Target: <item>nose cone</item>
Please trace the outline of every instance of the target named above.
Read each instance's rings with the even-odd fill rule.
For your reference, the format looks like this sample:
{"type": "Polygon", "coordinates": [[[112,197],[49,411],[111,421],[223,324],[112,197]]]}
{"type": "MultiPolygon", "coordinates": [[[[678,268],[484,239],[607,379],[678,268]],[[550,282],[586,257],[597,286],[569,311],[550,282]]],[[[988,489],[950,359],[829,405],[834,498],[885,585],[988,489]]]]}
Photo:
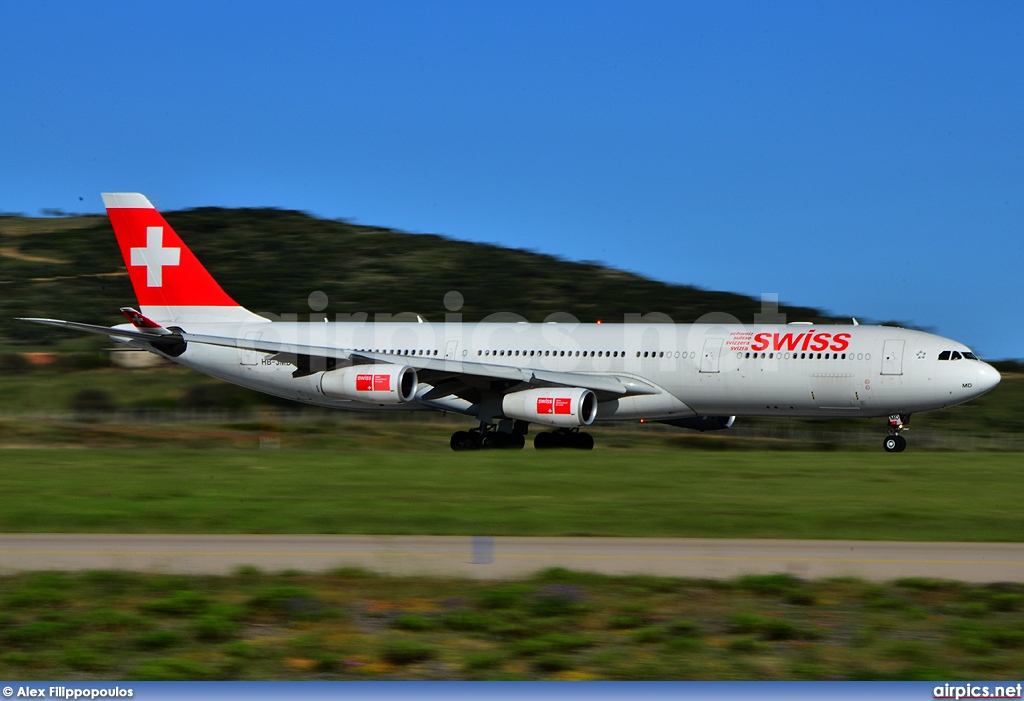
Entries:
{"type": "Polygon", "coordinates": [[[976,379],[973,380],[974,389],[979,395],[989,391],[999,384],[1001,377],[1000,373],[990,365],[983,362],[979,362],[976,372],[976,379]]]}

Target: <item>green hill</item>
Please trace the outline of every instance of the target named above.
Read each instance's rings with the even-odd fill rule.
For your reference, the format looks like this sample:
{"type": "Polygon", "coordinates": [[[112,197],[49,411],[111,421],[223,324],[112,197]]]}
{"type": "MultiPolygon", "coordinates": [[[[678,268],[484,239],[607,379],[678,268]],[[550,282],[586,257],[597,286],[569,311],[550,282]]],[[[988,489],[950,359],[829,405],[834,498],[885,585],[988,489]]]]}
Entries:
{"type": "MultiPolygon", "coordinates": [[[[327,314],[416,312],[431,320],[445,318],[444,294],[455,289],[464,295],[463,319],[473,322],[495,312],[512,312],[537,322],[562,311],[588,323],[595,320],[622,321],[625,314],[664,313],[677,322],[691,322],[710,312],[724,312],[750,323],[761,308],[760,300],[747,296],[664,283],[591,263],[572,262],[537,253],[311,217],[301,212],[272,209],[233,209],[205,208],[165,213],[166,218],[228,292],[241,304],[257,312],[309,314],[308,295],[320,289],[330,298],[327,314]]],[[[52,317],[99,323],[119,323],[118,307],[134,304],[134,297],[108,220],[103,216],[40,218],[0,216],[0,346],[27,348],[67,343],[67,334],[11,321],[18,316],[52,317]]],[[[813,308],[783,306],[780,310],[794,320],[822,322],[832,318],[813,308]]]]}

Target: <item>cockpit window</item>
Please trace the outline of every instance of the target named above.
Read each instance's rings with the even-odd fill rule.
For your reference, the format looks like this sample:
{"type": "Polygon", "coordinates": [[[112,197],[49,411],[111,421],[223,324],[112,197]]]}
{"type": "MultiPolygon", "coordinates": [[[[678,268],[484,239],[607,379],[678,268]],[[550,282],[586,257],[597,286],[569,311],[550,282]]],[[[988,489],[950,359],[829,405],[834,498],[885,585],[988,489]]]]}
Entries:
{"type": "Polygon", "coordinates": [[[953,351],[951,355],[951,360],[958,360],[962,359],[962,357],[960,353],[956,351],[953,351]]]}
{"type": "Polygon", "coordinates": [[[975,353],[968,351],[966,351],[962,353],[962,354],[965,359],[978,360],[980,359],[974,354],[975,353]]]}
{"type": "Polygon", "coordinates": [[[938,360],[942,361],[949,360],[950,358],[951,351],[946,350],[939,353],[938,360]]]}

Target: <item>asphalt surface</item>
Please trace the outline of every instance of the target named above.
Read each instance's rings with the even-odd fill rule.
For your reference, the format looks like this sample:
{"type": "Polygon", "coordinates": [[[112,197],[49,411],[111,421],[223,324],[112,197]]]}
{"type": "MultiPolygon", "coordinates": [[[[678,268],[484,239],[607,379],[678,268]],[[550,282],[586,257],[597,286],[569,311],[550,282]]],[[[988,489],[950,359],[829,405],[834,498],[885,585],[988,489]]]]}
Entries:
{"type": "Polygon", "coordinates": [[[24,534],[0,534],[0,574],[31,570],[123,569],[150,572],[201,574],[226,574],[245,564],[270,572],[289,569],[316,572],[352,565],[388,574],[426,574],[491,579],[525,576],[544,568],[558,567],[612,574],[642,574],[719,579],[754,573],[787,573],[803,578],[850,576],[880,581],[909,577],[928,577],[977,582],[1009,581],[1024,582],[1024,543],[949,543],[708,539],[473,537],[443,536],[24,534]]]}

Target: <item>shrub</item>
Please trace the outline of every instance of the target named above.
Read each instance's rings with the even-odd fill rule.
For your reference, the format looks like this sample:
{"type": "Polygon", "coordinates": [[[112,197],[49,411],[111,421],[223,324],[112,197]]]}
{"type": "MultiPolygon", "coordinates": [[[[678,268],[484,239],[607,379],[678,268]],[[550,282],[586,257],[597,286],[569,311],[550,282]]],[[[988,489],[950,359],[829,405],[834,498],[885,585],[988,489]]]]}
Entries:
{"type": "Polygon", "coordinates": [[[743,634],[756,633],[766,640],[786,640],[809,639],[816,637],[813,631],[801,629],[793,623],[785,619],[771,616],[765,616],[749,613],[735,613],[730,618],[730,632],[743,634]]]}
{"type": "Polygon", "coordinates": [[[174,646],[180,642],[180,638],[178,634],[168,630],[158,630],[140,635],[136,640],[136,645],[143,649],[162,649],[174,646]]]}
{"type": "Polygon", "coordinates": [[[198,662],[191,660],[179,658],[164,658],[146,661],[136,668],[130,676],[131,679],[140,680],[167,681],[192,681],[208,679],[213,676],[212,670],[198,662]]]}
{"type": "Polygon", "coordinates": [[[665,628],[657,626],[649,626],[640,628],[633,632],[632,639],[636,642],[642,644],[660,642],[668,638],[668,632],[665,628]]]}
{"type": "Polygon", "coordinates": [[[323,618],[330,614],[322,602],[310,591],[301,587],[289,585],[270,587],[249,601],[249,606],[255,609],[275,613],[292,619],[305,620],[315,620],[323,618]]]}
{"type": "Polygon", "coordinates": [[[646,621],[645,617],[639,614],[633,613],[620,613],[614,615],[608,619],[607,627],[611,629],[627,629],[638,628],[644,625],[646,621]]]}
{"type": "Polygon", "coordinates": [[[467,670],[477,670],[492,669],[500,666],[504,660],[504,656],[497,652],[491,651],[477,651],[468,653],[464,660],[464,668],[467,670]]]}
{"type": "Polygon", "coordinates": [[[8,629],[2,637],[8,644],[26,646],[38,645],[52,641],[62,636],[68,627],[64,624],[46,621],[38,621],[8,629]]]}
{"type": "Polygon", "coordinates": [[[442,618],[442,622],[445,627],[452,630],[465,631],[484,631],[490,629],[497,621],[491,617],[471,610],[455,610],[446,613],[442,618]]]}
{"type": "Polygon", "coordinates": [[[518,604],[523,597],[531,591],[531,587],[524,585],[509,585],[485,590],[479,593],[478,600],[480,605],[486,608],[497,609],[504,609],[511,608],[518,604]]]}
{"type": "Polygon", "coordinates": [[[435,629],[437,625],[435,621],[429,618],[420,615],[408,614],[397,616],[391,623],[392,626],[399,629],[418,632],[422,632],[435,629]]]}
{"type": "Polygon", "coordinates": [[[574,666],[572,657],[562,653],[551,652],[540,655],[536,660],[535,665],[539,670],[547,672],[554,672],[570,670],[574,666]]]}
{"type": "Polygon", "coordinates": [[[1007,593],[994,593],[988,603],[993,610],[1003,612],[1009,612],[1018,610],[1024,602],[1024,598],[1021,594],[1007,593]]]}
{"type": "Polygon", "coordinates": [[[195,627],[195,633],[197,638],[201,640],[214,642],[227,640],[233,638],[239,628],[238,624],[224,617],[216,615],[205,615],[200,618],[195,627]]]}
{"type": "Polygon", "coordinates": [[[788,574],[772,574],[770,575],[748,575],[740,577],[736,585],[741,589],[763,594],[783,594],[794,588],[802,586],[802,581],[788,574]]]}
{"type": "Polygon", "coordinates": [[[109,608],[101,608],[86,612],[80,617],[79,623],[84,626],[100,630],[142,629],[151,625],[150,621],[145,617],[109,608]]]}
{"type": "Polygon", "coordinates": [[[538,637],[522,640],[515,644],[514,648],[519,655],[530,656],[540,655],[549,652],[569,652],[592,646],[594,642],[593,638],[585,634],[575,633],[551,632],[538,637]]]}
{"type": "Polygon", "coordinates": [[[700,634],[700,628],[698,624],[692,621],[684,619],[677,619],[666,626],[669,632],[675,636],[696,636],[700,634]]]}
{"type": "Polygon", "coordinates": [[[78,414],[97,415],[105,414],[116,410],[116,405],[113,397],[107,390],[86,388],[78,391],[72,398],[70,408],[78,414]]]}
{"type": "Polygon", "coordinates": [[[174,592],[171,596],[146,602],[142,606],[143,610],[152,613],[175,616],[187,616],[199,614],[207,605],[207,599],[199,593],[187,590],[174,592]]]}
{"type": "Polygon", "coordinates": [[[435,658],[437,654],[437,648],[417,641],[405,639],[396,639],[385,642],[381,652],[381,658],[395,665],[404,665],[435,658]]]}
{"type": "Polygon", "coordinates": [[[544,587],[536,592],[530,606],[531,614],[541,617],[550,617],[576,614],[586,610],[586,598],[577,587],[567,584],[553,584],[544,587]]]}
{"type": "Polygon", "coordinates": [[[380,577],[377,573],[361,567],[353,566],[344,566],[330,570],[329,574],[336,577],[346,579],[374,579],[380,577]]]}
{"type": "Polygon", "coordinates": [[[108,668],[112,665],[111,661],[107,658],[90,649],[75,647],[68,650],[64,653],[62,658],[65,663],[73,669],[81,671],[97,671],[108,668]]]}

